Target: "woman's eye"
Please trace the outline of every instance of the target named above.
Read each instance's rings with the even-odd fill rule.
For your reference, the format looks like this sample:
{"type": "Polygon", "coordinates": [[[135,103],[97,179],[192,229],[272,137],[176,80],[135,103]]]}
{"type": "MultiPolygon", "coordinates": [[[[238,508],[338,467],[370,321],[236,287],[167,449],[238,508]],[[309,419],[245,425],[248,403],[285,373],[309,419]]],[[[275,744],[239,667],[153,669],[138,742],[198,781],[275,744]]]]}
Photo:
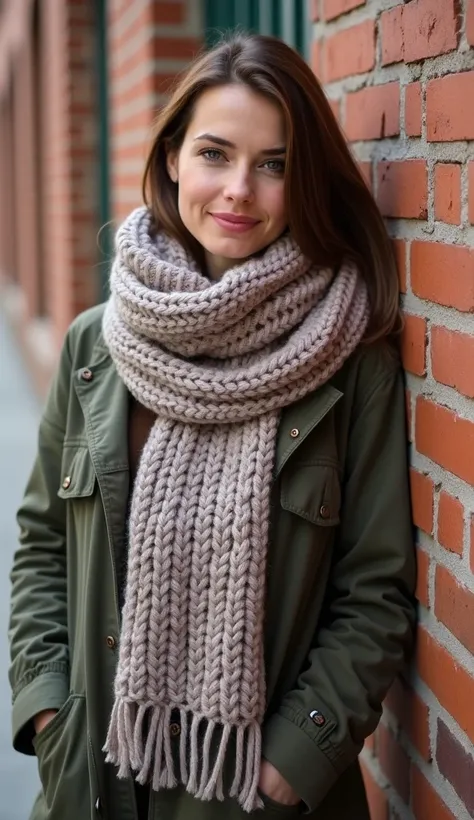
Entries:
{"type": "Polygon", "coordinates": [[[283,173],[285,168],[285,164],[283,160],[268,160],[265,164],[267,169],[274,173],[283,173]]]}
{"type": "Polygon", "coordinates": [[[212,149],[206,149],[201,152],[201,156],[204,156],[208,161],[214,162],[218,160],[222,157],[222,152],[217,149],[210,148],[212,149]]]}

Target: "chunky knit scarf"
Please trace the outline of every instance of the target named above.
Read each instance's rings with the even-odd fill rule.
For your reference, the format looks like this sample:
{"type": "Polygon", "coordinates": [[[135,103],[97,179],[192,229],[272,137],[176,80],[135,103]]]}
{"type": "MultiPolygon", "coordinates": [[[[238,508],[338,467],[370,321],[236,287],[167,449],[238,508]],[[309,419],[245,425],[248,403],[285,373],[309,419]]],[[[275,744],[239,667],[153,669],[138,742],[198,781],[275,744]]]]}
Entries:
{"type": "Polygon", "coordinates": [[[150,213],[141,207],[128,217],[117,233],[117,252],[111,275],[111,296],[104,315],[103,334],[119,374],[134,398],[157,414],[142,454],[131,503],[127,581],[113,711],[105,747],[108,761],[118,765],[120,777],[131,775],[156,790],[182,784],[198,799],[235,797],[246,812],[261,806],[258,788],[261,753],[261,729],[265,708],[263,629],[270,495],[280,410],[318,388],[335,373],[363,337],[368,314],[366,289],[353,266],[346,264],[336,273],[313,266],[287,234],[261,254],[230,269],[215,283],[206,278],[180,244],[162,232],[152,238],[150,213]],[[181,730],[179,741],[171,736],[172,715],[179,715],[181,730]]]}

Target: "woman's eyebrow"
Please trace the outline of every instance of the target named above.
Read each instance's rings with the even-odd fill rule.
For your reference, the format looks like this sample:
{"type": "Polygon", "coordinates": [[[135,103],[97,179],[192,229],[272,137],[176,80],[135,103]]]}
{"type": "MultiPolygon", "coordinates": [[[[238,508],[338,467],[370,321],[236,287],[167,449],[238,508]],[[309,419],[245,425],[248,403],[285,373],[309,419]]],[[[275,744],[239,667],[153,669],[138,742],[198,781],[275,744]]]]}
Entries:
{"type": "MultiPolygon", "coordinates": [[[[204,133],[194,138],[194,141],[200,140],[212,142],[218,145],[234,149],[237,147],[234,143],[225,139],[209,133],[204,133]]],[[[262,155],[271,156],[280,155],[286,153],[286,146],[278,147],[269,149],[265,149],[260,152],[262,155]]]]}

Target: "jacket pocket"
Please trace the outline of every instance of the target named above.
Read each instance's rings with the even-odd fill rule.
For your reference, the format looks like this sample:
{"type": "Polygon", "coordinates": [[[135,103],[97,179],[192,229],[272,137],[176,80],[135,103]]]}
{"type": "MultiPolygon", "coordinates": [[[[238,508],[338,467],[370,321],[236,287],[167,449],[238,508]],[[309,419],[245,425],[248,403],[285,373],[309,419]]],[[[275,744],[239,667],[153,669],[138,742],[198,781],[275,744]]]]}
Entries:
{"type": "Polygon", "coordinates": [[[96,476],[93,464],[87,446],[80,447],[76,446],[65,445],[62,457],[61,484],[58,490],[58,496],[66,500],[70,499],[93,496],[96,483],[96,476]]]}
{"type": "Polygon", "coordinates": [[[262,817],[284,818],[288,818],[288,820],[298,817],[301,813],[301,804],[293,805],[287,805],[279,803],[275,801],[262,792],[260,790],[260,796],[264,805],[264,809],[262,813],[262,817]]]}
{"type": "Polygon", "coordinates": [[[332,527],[338,525],[340,520],[341,492],[340,480],[337,467],[330,463],[295,463],[290,467],[282,472],[280,498],[282,508],[293,513],[318,526],[325,527],[332,527]]]}
{"type": "Polygon", "coordinates": [[[91,793],[88,760],[86,715],[85,697],[71,694],[59,711],[45,728],[37,734],[33,740],[33,745],[37,756],[39,773],[48,812],[47,816],[48,820],[84,820],[91,817],[91,793]]]}

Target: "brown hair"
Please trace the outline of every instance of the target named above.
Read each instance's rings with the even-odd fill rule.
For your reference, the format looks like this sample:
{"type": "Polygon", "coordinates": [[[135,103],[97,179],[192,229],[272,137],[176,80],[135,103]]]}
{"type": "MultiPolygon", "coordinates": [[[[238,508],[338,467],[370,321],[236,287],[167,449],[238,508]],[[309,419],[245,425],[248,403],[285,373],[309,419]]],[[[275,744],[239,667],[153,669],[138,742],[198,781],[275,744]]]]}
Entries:
{"type": "Polygon", "coordinates": [[[287,132],[287,163],[285,173],[285,194],[289,230],[305,255],[316,263],[337,268],[343,258],[355,260],[367,284],[371,308],[371,318],[366,339],[370,341],[398,332],[401,326],[398,278],[390,240],[378,208],[352,156],[322,88],[309,66],[295,51],[276,38],[251,34],[234,34],[198,57],[178,80],[168,102],[158,116],[154,140],[146,165],[143,183],[144,200],[151,210],[155,226],[164,228],[190,250],[198,261],[202,263],[202,248],[181,222],[178,207],[177,186],[169,177],[166,165],[167,152],[181,147],[197,99],[204,90],[220,85],[242,83],[278,103],[284,114],[287,132]]]}

